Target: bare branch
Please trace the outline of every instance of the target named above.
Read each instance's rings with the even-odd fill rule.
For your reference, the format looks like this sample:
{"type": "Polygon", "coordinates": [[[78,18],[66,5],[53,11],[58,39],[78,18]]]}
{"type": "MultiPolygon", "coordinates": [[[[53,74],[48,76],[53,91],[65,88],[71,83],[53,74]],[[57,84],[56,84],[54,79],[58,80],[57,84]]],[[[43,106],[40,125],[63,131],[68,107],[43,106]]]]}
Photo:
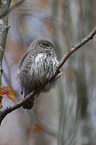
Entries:
{"type": "Polygon", "coordinates": [[[24,2],[26,0],[22,0],[18,2],[12,6],[10,6],[12,7],[6,10],[6,11],[1,14],[0,15],[0,19],[4,17],[8,14],[14,9],[24,2]]]}
{"type": "Polygon", "coordinates": [[[0,111],[0,123],[1,123],[5,116],[9,113],[19,108],[32,97],[42,90],[45,86],[47,83],[52,81],[58,77],[60,72],[59,71],[62,66],[67,60],[70,56],[72,54],[80,48],[90,40],[93,38],[96,33],[96,27],[95,27],[88,36],[83,39],[68,51],[64,56],[57,67],[55,75],[49,80],[42,85],[42,87],[41,85],[39,89],[33,91],[29,94],[22,100],[20,101],[16,104],[7,108],[7,109],[2,110],[4,111],[0,111]]]}
{"type": "Polygon", "coordinates": [[[57,67],[56,72],[60,71],[59,70],[66,61],[70,56],[71,55],[81,47],[90,40],[93,39],[93,38],[96,33],[96,26],[89,34],[88,36],[87,36],[79,42],[80,43],[75,44],[75,46],[70,49],[69,50],[64,56],[61,60],[58,66],[57,67]]]}

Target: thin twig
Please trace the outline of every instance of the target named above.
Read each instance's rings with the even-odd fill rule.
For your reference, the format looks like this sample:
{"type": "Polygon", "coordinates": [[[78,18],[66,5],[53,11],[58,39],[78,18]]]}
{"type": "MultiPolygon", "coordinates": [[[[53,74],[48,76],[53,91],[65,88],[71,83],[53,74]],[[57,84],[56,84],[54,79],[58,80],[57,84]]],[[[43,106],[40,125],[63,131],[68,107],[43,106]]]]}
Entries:
{"type": "Polygon", "coordinates": [[[4,17],[8,14],[14,9],[24,2],[26,0],[22,0],[18,2],[12,6],[4,12],[1,14],[0,15],[0,19],[4,17]]]}
{"type": "Polygon", "coordinates": [[[7,109],[2,110],[4,111],[0,111],[0,123],[1,123],[5,116],[9,113],[19,108],[32,97],[42,90],[48,82],[52,81],[56,78],[58,74],[60,69],[62,66],[70,56],[72,54],[76,51],[86,43],[93,38],[96,33],[96,27],[95,27],[88,36],[83,39],[68,51],[64,56],[57,67],[55,75],[49,80],[50,81],[45,82],[45,84],[38,89],[33,91],[29,94],[22,100],[20,101],[16,104],[7,108],[7,109]]]}

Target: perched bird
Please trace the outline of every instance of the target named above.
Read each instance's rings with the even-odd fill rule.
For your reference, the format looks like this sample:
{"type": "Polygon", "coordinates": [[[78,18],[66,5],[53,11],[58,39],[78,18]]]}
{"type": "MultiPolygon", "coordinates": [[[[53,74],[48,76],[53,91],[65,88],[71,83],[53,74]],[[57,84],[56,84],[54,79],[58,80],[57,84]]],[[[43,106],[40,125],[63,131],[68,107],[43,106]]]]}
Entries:
{"type": "MultiPolygon", "coordinates": [[[[36,40],[31,43],[27,51],[22,57],[19,63],[18,73],[17,76],[19,79],[20,84],[22,92],[24,93],[24,97],[25,97],[31,92],[37,88],[38,88],[42,85],[43,85],[45,81],[49,80],[55,73],[56,72],[56,68],[59,62],[57,59],[57,57],[53,48],[53,46],[49,41],[45,40],[36,40]]],[[[33,106],[35,98],[36,99],[38,95],[33,97],[30,100],[24,104],[23,107],[25,109],[31,109],[33,106]]],[[[42,91],[42,92],[46,92],[49,91],[53,84],[53,81],[52,83],[48,83],[42,91]]]]}

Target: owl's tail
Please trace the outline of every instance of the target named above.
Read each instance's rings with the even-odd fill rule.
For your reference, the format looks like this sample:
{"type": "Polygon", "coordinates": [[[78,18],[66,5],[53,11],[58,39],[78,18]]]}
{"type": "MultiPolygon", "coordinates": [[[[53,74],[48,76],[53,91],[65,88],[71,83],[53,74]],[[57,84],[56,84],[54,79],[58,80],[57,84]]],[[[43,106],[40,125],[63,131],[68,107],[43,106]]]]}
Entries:
{"type": "MultiPolygon", "coordinates": [[[[32,96],[23,106],[23,108],[29,110],[33,108],[34,102],[36,98],[36,96],[32,96]]],[[[32,91],[27,91],[29,90],[25,91],[24,98],[32,91]]]]}
{"type": "Polygon", "coordinates": [[[28,99],[28,103],[27,101],[23,106],[23,108],[29,110],[33,108],[35,97],[31,98],[29,101],[28,99]]]}

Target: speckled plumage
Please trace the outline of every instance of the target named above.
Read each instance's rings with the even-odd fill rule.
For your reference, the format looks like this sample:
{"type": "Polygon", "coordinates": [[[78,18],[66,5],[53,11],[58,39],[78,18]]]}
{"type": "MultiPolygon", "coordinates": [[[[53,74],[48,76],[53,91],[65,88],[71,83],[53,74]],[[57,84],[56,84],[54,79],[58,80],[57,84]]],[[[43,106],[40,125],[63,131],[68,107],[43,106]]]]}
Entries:
{"type": "MultiPolygon", "coordinates": [[[[24,92],[24,97],[29,94],[33,90],[37,88],[43,84],[44,84],[45,81],[49,79],[55,74],[56,66],[58,65],[58,61],[54,50],[53,47],[53,46],[49,41],[45,40],[36,40],[31,43],[27,51],[22,57],[19,63],[18,76],[22,91],[24,92]]],[[[30,109],[32,108],[34,103],[34,99],[37,97],[35,95],[35,97],[31,99],[25,104],[23,106],[24,109],[30,109]]],[[[48,85],[41,91],[44,92],[49,91],[52,85],[52,84],[48,83],[48,85]]]]}

